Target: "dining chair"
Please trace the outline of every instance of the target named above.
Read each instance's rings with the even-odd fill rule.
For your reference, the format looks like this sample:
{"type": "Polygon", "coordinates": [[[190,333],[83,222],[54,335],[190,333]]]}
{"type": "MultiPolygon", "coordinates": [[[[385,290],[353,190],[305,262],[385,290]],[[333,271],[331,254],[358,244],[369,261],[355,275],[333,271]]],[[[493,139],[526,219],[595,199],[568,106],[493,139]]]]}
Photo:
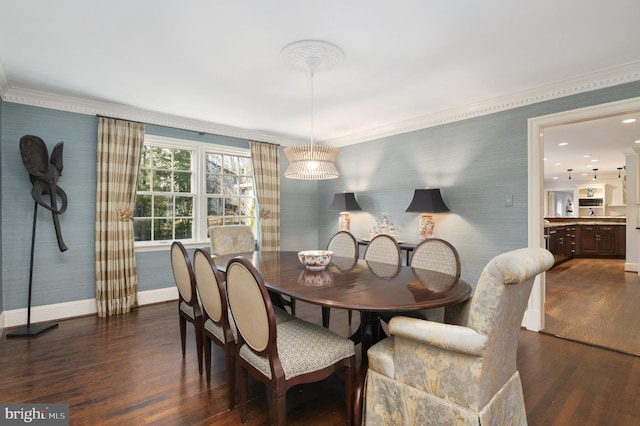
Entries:
{"type": "Polygon", "coordinates": [[[521,382],[516,362],[517,346],[523,317],[535,278],[552,267],[554,259],[550,252],[541,248],[523,248],[497,255],[487,263],[479,278],[472,299],[455,306],[451,324],[447,324],[400,316],[393,317],[389,323],[390,336],[372,346],[367,352],[368,366],[364,395],[364,424],[495,425],[526,425],[527,421],[521,382]]]}
{"type": "MultiPolygon", "coordinates": [[[[338,257],[353,260],[353,262],[357,261],[359,254],[358,244],[354,236],[350,232],[344,231],[339,231],[331,237],[327,245],[327,250],[332,251],[334,257],[338,257]]],[[[322,307],[322,323],[324,327],[329,328],[330,318],[330,307],[322,307]]],[[[352,322],[352,310],[348,310],[348,322],[350,326],[352,322]]]]}
{"type": "Polygon", "coordinates": [[[245,257],[236,257],[229,262],[227,269],[227,292],[229,304],[238,330],[238,344],[237,359],[240,390],[241,419],[244,424],[247,420],[248,374],[264,383],[271,392],[273,422],[278,425],[284,424],[286,409],[286,392],[293,386],[322,380],[344,368],[345,397],[347,416],[347,422],[351,425],[353,410],[353,391],[355,367],[355,355],[354,344],[351,340],[339,336],[326,328],[295,318],[282,323],[277,323],[272,303],[261,275],[245,257]]]}
{"type": "Polygon", "coordinates": [[[186,323],[189,322],[193,324],[195,332],[199,373],[202,374],[202,359],[203,351],[202,328],[202,311],[198,297],[192,265],[187,252],[183,244],[178,241],[173,241],[171,248],[171,262],[174,279],[179,292],[178,307],[182,354],[184,359],[186,351],[186,323]]]}
{"type": "Polygon", "coordinates": [[[401,250],[396,240],[391,236],[384,234],[379,234],[370,240],[366,248],[363,256],[366,261],[401,265],[401,250]]]}
{"type": "MultiPolygon", "coordinates": [[[[415,248],[410,259],[409,266],[416,268],[439,272],[459,279],[461,272],[461,265],[458,252],[452,244],[445,240],[437,238],[427,238],[419,243],[415,248]]],[[[445,308],[436,308],[416,311],[412,312],[412,316],[435,321],[444,322],[445,308]]]]}
{"type": "Polygon", "coordinates": [[[211,344],[212,342],[224,349],[226,365],[226,374],[229,410],[234,408],[235,394],[236,362],[236,348],[237,330],[227,302],[226,290],[217,268],[210,254],[202,249],[195,249],[193,265],[197,290],[202,304],[203,310],[202,336],[204,344],[204,356],[206,371],[206,380],[209,385],[211,378],[211,344]]]}

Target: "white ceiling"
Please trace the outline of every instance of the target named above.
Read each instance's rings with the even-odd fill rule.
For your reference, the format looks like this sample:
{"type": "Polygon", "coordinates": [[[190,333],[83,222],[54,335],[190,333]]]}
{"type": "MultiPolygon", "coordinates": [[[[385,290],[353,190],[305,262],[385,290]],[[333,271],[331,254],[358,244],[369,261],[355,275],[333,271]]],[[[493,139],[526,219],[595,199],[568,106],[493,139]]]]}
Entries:
{"type": "MultiPolygon", "coordinates": [[[[105,3],[82,0],[0,0],[0,95],[6,100],[23,102],[30,97],[99,105],[114,105],[115,110],[141,110],[212,125],[214,129],[243,129],[259,140],[273,140],[286,144],[310,139],[310,81],[306,73],[289,68],[279,56],[283,46],[302,39],[324,40],[340,46],[346,55],[342,64],[329,71],[315,74],[314,133],[316,140],[339,146],[369,138],[494,110],[544,100],[535,96],[557,96],[589,90],[592,75],[602,87],[640,79],[640,2],[636,0],[437,1],[329,0],[228,1],[212,0],[111,0],[105,3]]],[[[590,143],[598,145],[614,143],[601,137],[590,143]]],[[[589,143],[583,133],[580,143],[589,143]]],[[[586,150],[596,153],[595,145],[586,150]]]]}

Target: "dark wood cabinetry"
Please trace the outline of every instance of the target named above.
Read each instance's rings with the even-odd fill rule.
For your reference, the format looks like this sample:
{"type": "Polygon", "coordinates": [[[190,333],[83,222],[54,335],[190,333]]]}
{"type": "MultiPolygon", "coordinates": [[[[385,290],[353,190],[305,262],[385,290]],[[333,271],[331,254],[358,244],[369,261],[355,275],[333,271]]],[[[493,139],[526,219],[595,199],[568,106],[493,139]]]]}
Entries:
{"type": "Polygon", "coordinates": [[[569,259],[572,257],[575,249],[575,241],[574,234],[575,226],[571,225],[572,226],[559,226],[550,228],[549,233],[549,250],[554,255],[555,261],[555,265],[569,259]]]}
{"type": "Polygon", "coordinates": [[[615,225],[582,225],[576,225],[576,250],[575,255],[581,257],[620,257],[624,258],[626,246],[625,230],[625,226],[615,225]]]}
{"type": "Polygon", "coordinates": [[[573,257],[616,258],[626,258],[626,228],[624,224],[619,225],[601,224],[568,224],[566,225],[551,226],[546,229],[548,237],[548,248],[554,256],[556,265],[573,257]]]}

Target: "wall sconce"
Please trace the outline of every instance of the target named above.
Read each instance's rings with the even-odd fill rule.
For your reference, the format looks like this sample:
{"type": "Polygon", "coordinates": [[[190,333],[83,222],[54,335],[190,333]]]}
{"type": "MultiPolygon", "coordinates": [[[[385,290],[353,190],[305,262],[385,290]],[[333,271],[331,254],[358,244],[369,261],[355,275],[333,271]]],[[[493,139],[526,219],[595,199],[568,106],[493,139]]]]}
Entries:
{"type": "Polygon", "coordinates": [[[429,213],[435,213],[448,212],[449,209],[444,202],[441,196],[440,189],[415,189],[413,198],[409,206],[405,211],[408,212],[422,213],[419,223],[419,237],[421,240],[432,237],[435,229],[435,221],[429,213]]]}
{"type": "Polygon", "coordinates": [[[336,193],[332,203],[329,208],[329,211],[340,211],[339,224],[339,231],[350,231],[350,218],[349,211],[358,211],[362,210],[355,198],[354,193],[350,192],[345,192],[341,193],[336,193]]]}

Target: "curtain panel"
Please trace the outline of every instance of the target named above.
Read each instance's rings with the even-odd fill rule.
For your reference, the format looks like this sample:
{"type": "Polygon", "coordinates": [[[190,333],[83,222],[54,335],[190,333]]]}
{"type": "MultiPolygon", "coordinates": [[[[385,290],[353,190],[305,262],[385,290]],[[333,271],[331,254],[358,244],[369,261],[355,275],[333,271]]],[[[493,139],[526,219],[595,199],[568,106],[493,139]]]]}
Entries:
{"type": "Polygon", "coordinates": [[[96,267],[96,301],[98,316],[103,317],[127,313],[137,305],[137,287],[138,287],[133,234],[133,212],[136,194],[139,162],[144,142],[144,124],[100,117],[98,129],[96,210],[95,249],[96,267]]]}
{"type": "Polygon", "coordinates": [[[254,172],[254,176],[259,212],[258,230],[259,234],[260,250],[267,251],[275,251],[280,249],[280,184],[279,161],[279,145],[250,141],[249,142],[254,172]]]}

